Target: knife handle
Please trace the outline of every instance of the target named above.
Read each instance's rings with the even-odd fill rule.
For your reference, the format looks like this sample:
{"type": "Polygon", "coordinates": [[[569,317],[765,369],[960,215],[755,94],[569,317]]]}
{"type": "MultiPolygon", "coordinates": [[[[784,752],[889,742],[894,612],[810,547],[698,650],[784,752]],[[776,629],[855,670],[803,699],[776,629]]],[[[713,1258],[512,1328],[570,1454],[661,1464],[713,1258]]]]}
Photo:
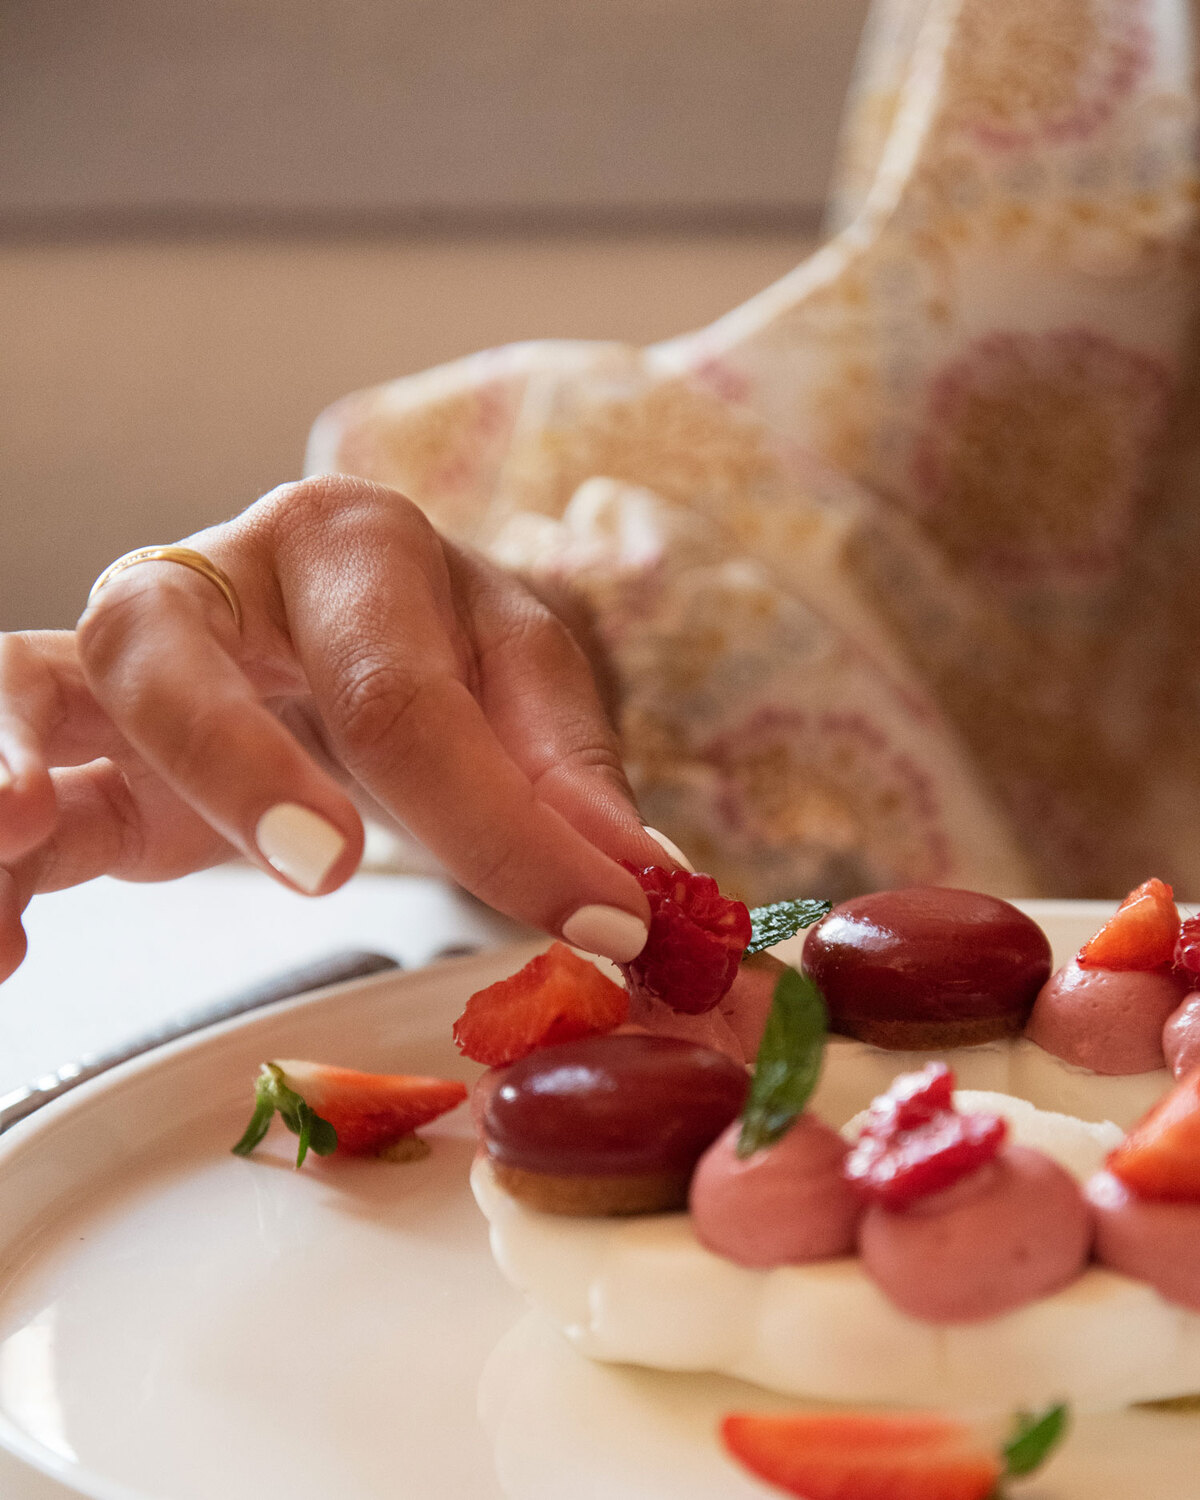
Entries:
{"type": "Polygon", "coordinates": [[[0,1134],[25,1117],[79,1085],[123,1063],[170,1042],[220,1022],[308,992],[402,967],[395,958],[368,951],[347,950],[307,963],[259,983],[218,1002],[182,1014],[110,1052],[83,1057],[0,1097],[0,1134]]]}

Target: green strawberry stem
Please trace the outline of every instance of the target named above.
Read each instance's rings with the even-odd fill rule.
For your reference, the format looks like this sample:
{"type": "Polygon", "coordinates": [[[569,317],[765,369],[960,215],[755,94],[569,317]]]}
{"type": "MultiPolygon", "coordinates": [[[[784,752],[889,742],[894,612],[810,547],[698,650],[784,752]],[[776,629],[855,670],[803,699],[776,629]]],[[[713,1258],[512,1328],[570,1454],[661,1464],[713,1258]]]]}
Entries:
{"type": "Polygon", "coordinates": [[[1005,1462],[1004,1477],[1020,1477],[1033,1472],[1042,1464],[1064,1436],[1068,1423],[1068,1407],[1060,1403],[1038,1413],[1021,1412],[1016,1415],[1013,1434],[1001,1451],[1005,1462]]]}
{"type": "Polygon", "coordinates": [[[750,911],[752,935],[743,957],[748,957],[771,947],[793,936],[799,931],[812,925],[826,915],[832,908],[830,901],[818,899],[796,899],[754,908],[750,911]]]}
{"type": "Polygon", "coordinates": [[[781,1138],[806,1106],[819,1077],[827,1028],[827,1012],[821,993],[809,977],[789,968],[777,983],[758,1054],[736,1149],[737,1157],[744,1158],[781,1138]]]}
{"type": "Polygon", "coordinates": [[[321,1156],[330,1155],[337,1148],[337,1135],[334,1126],[314,1112],[300,1095],[285,1085],[282,1071],[273,1063],[263,1063],[255,1087],[255,1109],[245,1132],[232,1149],[234,1155],[247,1156],[262,1142],[276,1111],[289,1131],[298,1136],[297,1169],[303,1164],[309,1149],[321,1156]]]}

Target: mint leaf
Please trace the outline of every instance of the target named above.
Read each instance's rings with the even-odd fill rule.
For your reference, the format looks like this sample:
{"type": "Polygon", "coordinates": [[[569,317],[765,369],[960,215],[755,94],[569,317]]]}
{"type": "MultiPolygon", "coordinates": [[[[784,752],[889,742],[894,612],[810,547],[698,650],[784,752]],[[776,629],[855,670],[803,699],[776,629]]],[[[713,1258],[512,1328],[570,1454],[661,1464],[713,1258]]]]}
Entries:
{"type": "Polygon", "coordinates": [[[778,979],[755,1067],[735,1154],[743,1158],[781,1138],[804,1108],[819,1078],[827,1025],[827,1011],[819,990],[810,978],[790,968],[778,979]]]}
{"type": "Polygon", "coordinates": [[[232,1149],[235,1155],[249,1155],[265,1137],[272,1117],[277,1112],[287,1128],[299,1137],[296,1167],[301,1167],[309,1149],[322,1156],[331,1154],[337,1147],[336,1129],[330,1123],[315,1113],[300,1095],[286,1086],[280,1069],[272,1063],[264,1063],[255,1086],[255,1109],[245,1133],[232,1149]]]}
{"type": "Polygon", "coordinates": [[[1014,1434],[1002,1449],[1006,1477],[1024,1476],[1038,1468],[1062,1439],[1068,1425],[1068,1407],[1064,1404],[1058,1404],[1040,1413],[1020,1413],[1016,1416],[1014,1434]]]}
{"type": "Polygon", "coordinates": [[[817,922],[833,908],[829,901],[817,899],[796,899],[754,908],[750,910],[752,937],[743,957],[747,957],[771,947],[817,922]]]}

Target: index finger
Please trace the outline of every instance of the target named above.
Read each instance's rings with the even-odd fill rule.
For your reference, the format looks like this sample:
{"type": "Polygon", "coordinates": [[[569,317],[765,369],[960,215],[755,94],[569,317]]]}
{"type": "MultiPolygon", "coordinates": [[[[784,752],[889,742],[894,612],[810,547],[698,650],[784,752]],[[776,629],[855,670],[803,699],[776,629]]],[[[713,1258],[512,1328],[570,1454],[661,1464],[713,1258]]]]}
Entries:
{"type": "Polygon", "coordinates": [[[347,481],[328,510],[320,546],[304,525],[277,526],[274,563],[291,637],[328,732],[345,766],[468,890],[498,909],[619,962],[631,959],[645,946],[649,909],[638,883],[544,800],[493,730],[472,689],[473,661],[440,539],[417,509],[395,493],[347,481]]]}

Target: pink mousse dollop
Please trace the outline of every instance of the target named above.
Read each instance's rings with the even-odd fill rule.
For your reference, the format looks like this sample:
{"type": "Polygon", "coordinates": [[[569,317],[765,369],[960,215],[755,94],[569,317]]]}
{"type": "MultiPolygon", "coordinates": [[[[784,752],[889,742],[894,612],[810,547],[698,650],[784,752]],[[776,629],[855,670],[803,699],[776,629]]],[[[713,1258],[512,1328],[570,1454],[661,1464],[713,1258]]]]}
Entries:
{"type": "Polygon", "coordinates": [[[851,1252],[863,1204],[841,1174],[847,1146],[838,1133],[811,1114],[802,1114],[780,1140],[740,1159],[735,1152],[741,1122],[729,1126],[701,1158],[692,1180],[689,1205],[696,1237],[710,1250],[745,1267],[764,1267],[813,1261],[851,1252]]]}
{"type": "Polygon", "coordinates": [[[1121,971],[1083,967],[1074,959],[1051,976],[1038,995],[1024,1035],[1063,1061],[1109,1076],[1148,1072],[1164,1067],[1163,1025],[1180,1004],[1186,985],[1172,974],[1164,971],[1121,971]]]}
{"type": "Polygon", "coordinates": [[[676,1011],[657,998],[631,992],[628,1019],[617,1029],[616,1034],[647,1034],[686,1041],[721,1053],[738,1063],[745,1063],[747,1059],[739,1041],[719,1008],[697,1014],[676,1011]]]}
{"type": "Polygon", "coordinates": [[[864,1268],[896,1306],[918,1319],[939,1323],[965,1322],[996,1316],[1059,1290],[1083,1273],[1093,1236],[1090,1215],[1078,1184],[1064,1168],[1033,1148],[1009,1145],[994,1160],[947,1189],[918,1199],[901,1211],[869,1206],[860,1227],[859,1242],[864,1268]]]}
{"type": "Polygon", "coordinates": [[[750,1063],[756,1056],[779,977],[788,967],[768,953],[760,953],[742,962],[729,990],[714,1009],[698,1014],[678,1012],[660,1001],[635,989],[630,995],[628,1019],[619,1030],[675,1037],[719,1051],[739,1062],[750,1063]]]}
{"type": "Polygon", "coordinates": [[[1188,994],[1180,1005],[1170,1016],[1164,1026],[1162,1036],[1163,1053],[1167,1064],[1177,1080],[1200,1065],[1200,993],[1194,992],[1188,994]]]}
{"type": "Polygon", "coordinates": [[[1095,1255],[1100,1262],[1121,1273],[1150,1284],[1166,1299],[1200,1312],[1200,1203],[1152,1201],[1139,1198],[1111,1172],[1098,1172],[1089,1179],[1084,1191],[1092,1209],[1096,1227],[1095,1255]]]}

